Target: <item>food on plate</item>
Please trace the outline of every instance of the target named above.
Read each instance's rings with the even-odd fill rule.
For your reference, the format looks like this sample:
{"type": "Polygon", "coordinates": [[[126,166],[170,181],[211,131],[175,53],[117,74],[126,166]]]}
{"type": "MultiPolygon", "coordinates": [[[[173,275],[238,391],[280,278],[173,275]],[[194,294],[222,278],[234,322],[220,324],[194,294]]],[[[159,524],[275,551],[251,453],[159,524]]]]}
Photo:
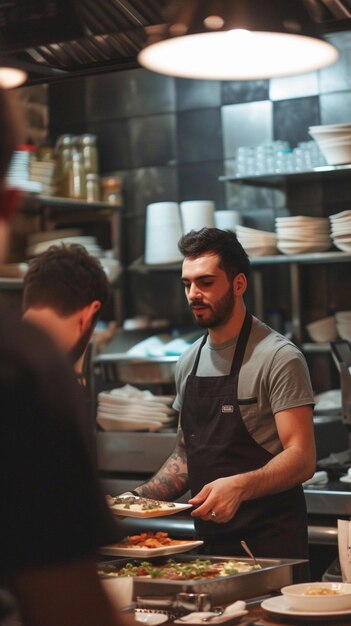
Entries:
{"type": "Polygon", "coordinates": [[[117,505],[120,508],[127,509],[125,510],[143,511],[162,510],[171,508],[175,508],[175,503],[162,501],[140,497],[132,496],[120,496],[112,497],[110,496],[107,501],[110,507],[117,505]]]}
{"type": "Polygon", "coordinates": [[[206,579],[233,575],[250,571],[260,569],[260,565],[253,565],[246,562],[233,560],[220,562],[212,562],[206,559],[198,559],[188,562],[178,562],[170,558],[165,564],[156,564],[146,561],[130,563],[115,569],[113,572],[109,571],[99,570],[99,575],[123,577],[127,576],[138,577],[158,578],[170,580],[191,580],[206,579]]]}
{"type": "Polygon", "coordinates": [[[150,549],[169,546],[174,545],[185,544],[189,543],[189,540],[178,540],[170,538],[167,532],[159,531],[155,532],[148,531],[136,535],[128,536],[120,543],[115,545],[115,547],[132,548],[150,548],[150,549]]]}
{"type": "Polygon", "coordinates": [[[311,588],[307,588],[303,595],[316,596],[335,595],[339,595],[342,593],[341,592],[335,589],[326,587],[309,587],[311,588]]]}

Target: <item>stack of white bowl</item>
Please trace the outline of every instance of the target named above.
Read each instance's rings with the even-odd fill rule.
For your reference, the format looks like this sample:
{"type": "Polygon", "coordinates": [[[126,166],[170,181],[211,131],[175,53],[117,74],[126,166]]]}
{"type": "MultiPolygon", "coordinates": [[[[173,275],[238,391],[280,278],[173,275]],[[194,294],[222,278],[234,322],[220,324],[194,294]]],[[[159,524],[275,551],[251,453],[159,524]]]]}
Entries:
{"type": "Polygon", "coordinates": [[[205,227],[210,228],[215,227],[214,211],[215,213],[215,205],[213,201],[207,200],[193,200],[189,201],[184,201],[180,203],[180,208],[183,233],[185,234],[192,230],[197,231],[205,227]]]}
{"type": "Polygon", "coordinates": [[[178,203],[174,202],[159,202],[147,205],[146,218],[145,243],[145,264],[164,264],[177,262],[181,260],[182,256],[178,249],[178,242],[182,235],[182,228],[179,211],[178,203]]]}
{"type": "Polygon", "coordinates": [[[343,124],[334,124],[309,127],[309,133],[317,143],[328,164],[333,165],[345,164],[351,162],[351,123],[347,123],[343,124]]]}
{"type": "Polygon", "coordinates": [[[351,311],[340,311],[335,313],[336,324],[337,330],[339,337],[350,342],[351,342],[351,311]]]}
{"type": "Polygon", "coordinates": [[[336,247],[345,252],[351,252],[351,210],[347,210],[330,216],[331,232],[333,242],[336,247]]]}
{"type": "Polygon", "coordinates": [[[236,230],[237,238],[249,256],[262,256],[273,255],[277,253],[277,239],[275,233],[265,231],[251,228],[240,225],[236,225],[236,230]]]}
{"type": "Polygon", "coordinates": [[[334,315],[332,315],[315,321],[307,325],[306,329],[312,341],[321,343],[335,341],[337,338],[338,333],[336,323],[336,319],[334,315]]]}
{"type": "Polygon", "coordinates": [[[290,217],[282,217],[276,218],[276,222],[277,244],[278,250],[287,255],[294,254],[301,254],[311,252],[319,252],[328,250],[331,246],[332,242],[330,237],[329,222],[328,218],[320,218],[305,216],[292,216],[290,217]]]}

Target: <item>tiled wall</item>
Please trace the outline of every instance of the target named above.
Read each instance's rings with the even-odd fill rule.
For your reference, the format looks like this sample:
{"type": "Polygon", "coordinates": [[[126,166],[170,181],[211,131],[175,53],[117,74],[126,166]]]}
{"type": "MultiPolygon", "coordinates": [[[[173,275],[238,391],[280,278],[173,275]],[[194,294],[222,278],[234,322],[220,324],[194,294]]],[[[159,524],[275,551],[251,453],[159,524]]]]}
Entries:
{"type": "MultiPolygon", "coordinates": [[[[59,133],[91,131],[98,136],[101,173],[117,173],[122,176],[124,184],[125,261],[129,263],[143,254],[144,242],[145,208],[148,203],[166,200],[213,199],[218,209],[233,208],[240,210],[247,225],[274,231],[274,218],[280,214],[301,212],[314,215],[327,215],[347,206],[351,195],[351,183],[344,181],[338,190],[320,185],[304,185],[291,188],[287,199],[283,191],[221,183],[218,176],[232,173],[236,149],[241,145],[255,146],[266,140],[281,139],[289,140],[293,148],[300,141],[309,140],[308,126],[322,123],[351,122],[351,33],[345,32],[329,36],[340,50],[340,60],[333,67],[302,76],[265,81],[239,82],[193,81],[160,76],[140,69],[116,73],[110,73],[50,86],[49,95],[51,136],[53,141],[59,133]]],[[[172,310],[174,318],[181,317],[186,309],[180,288],[170,289],[172,304],[160,292],[169,285],[170,278],[159,276],[157,280],[129,275],[128,314],[145,313],[153,314],[156,305],[158,318],[172,310]]],[[[267,308],[275,308],[279,299],[286,307],[285,279],[284,275],[274,291],[272,284],[267,287],[267,308]]]]}

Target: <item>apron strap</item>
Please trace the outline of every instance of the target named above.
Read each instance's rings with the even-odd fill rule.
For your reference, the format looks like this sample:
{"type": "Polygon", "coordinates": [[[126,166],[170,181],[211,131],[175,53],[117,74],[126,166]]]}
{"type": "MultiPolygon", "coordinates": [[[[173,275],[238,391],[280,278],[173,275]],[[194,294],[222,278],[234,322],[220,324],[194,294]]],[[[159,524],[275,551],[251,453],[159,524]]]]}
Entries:
{"type": "Polygon", "coordinates": [[[244,357],[245,352],[252,325],[252,316],[247,310],[246,312],[245,318],[239,334],[231,366],[230,374],[233,375],[238,376],[244,357]]]}

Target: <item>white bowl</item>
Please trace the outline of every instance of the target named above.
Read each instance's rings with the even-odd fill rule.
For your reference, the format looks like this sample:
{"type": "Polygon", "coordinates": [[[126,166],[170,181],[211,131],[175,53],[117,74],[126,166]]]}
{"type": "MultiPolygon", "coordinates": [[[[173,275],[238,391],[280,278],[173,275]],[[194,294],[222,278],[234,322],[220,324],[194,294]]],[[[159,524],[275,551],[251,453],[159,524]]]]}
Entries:
{"type": "Polygon", "coordinates": [[[319,144],[320,150],[324,156],[328,164],[331,165],[346,164],[351,162],[351,141],[346,143],[339,144],[325,145],[319,144]]]}
{"type": "Polygon", "coordinates": [[[306,325],[306,329],[311,339],[316,342],[329,342],[337,340],[337,332],[336,321],[334,316],[329,316],[316,321],[306,325]]]}
{"type": "Polygon", "coordinates": [[[335,314],[335,316],[337,323],[349,322],[351,325],[351,312],[350,310],[346,310],[344,311],[337,311],[335,314]]]}
{"type": "Polygon", "coordinates": [[[345,340],[351,342],[351,321],[350,322],[346,322],[338,323],[338,321],[336,325],[337,329],[337,332],[340,338],[345,340]]]}
{"type": "Polygon", "coordinates": [[[282,587],[281,592],[288,602],[290,607],[296,610],[317,612],[340,611],[351,609],[351,584],[347,583],[319,582],[314,582],[310,583],[303,583],[282,587]]]}

